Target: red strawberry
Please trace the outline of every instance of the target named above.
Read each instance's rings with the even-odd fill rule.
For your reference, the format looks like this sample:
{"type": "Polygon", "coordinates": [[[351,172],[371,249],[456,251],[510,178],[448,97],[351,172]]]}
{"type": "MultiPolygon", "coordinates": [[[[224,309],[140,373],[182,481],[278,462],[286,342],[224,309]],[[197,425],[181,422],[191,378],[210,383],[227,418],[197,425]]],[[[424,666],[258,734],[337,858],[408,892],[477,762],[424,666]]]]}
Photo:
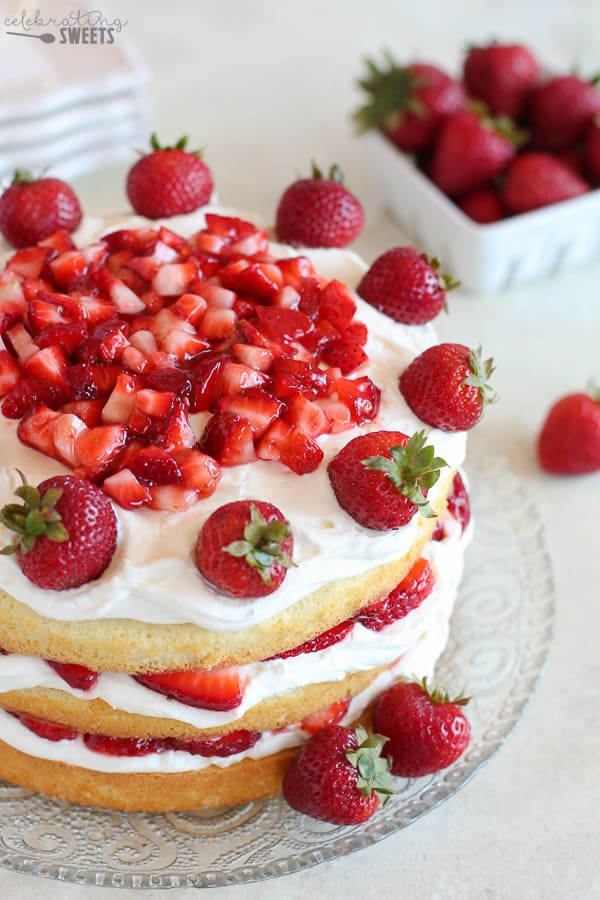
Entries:
{"type": "Polygon", "coordinates": [[[83,739],[87,748],[95,752],[111,756],[139,757],[167,749],[159,739],[126,737],[117,737],[95,734],[84,734],[83,739]]]}
{"type": "Polygon", "coordinates": [[[350,634],[354,626],[354,621],[349,619],[306,641],[295,647],[269,658],[270,659],[284,659],[307,653],[318,652],[327,648],[341,641],[350,634]]]}
{"type": "Polygon", "coordinates": [[[205,757],[226,757],[240,753],[254,746],[261,737],[260,733],[239,729],[220,736],[198,739],[200,738],[177,739],[172,742],[174,749],[205,757]]]}
{"type": "Polygon", "coordinates": [[[217,668],[135,676],[137,680],[153,690],[164,694],[190,706],[219,711],[232,710],[241,704],[243,697],[243,684],[237,667],[217,668]]]}
{"type": "Polygon", "coordinates": [[[328,472],[333,490],[341,507],[360,524],[367,528],[382,530],[398,528],[408,523],[419,508],[424,516],[434,515],[426,499],[427,490],[438,480],[441,466],[446,466],[444,460],[434,457],[434,446],[425,446],[426,440],[425,431],[418,432],[410,438],[401,432],[379,431],[358,436],[345,445],[329,464],[328,472]]]}
{"type": "Polygon", "coordinates": [[[378,735],[369,738],[363,727],[349,728],[333,724],[320,730],[308,740],[292,763],[283,780],[283,795],[289,805],[298,811],[314,818],[341,825],[357,824],[368,820],[392,792],[389,774],[389,762],[380,755],[385,739],[378,735]]]}
{"type": "Polygon", "coordinates": [[[301,729],[313,735],[324,728],[332,725],[336,725],[343,719],[347,712],[350,704],[350,699],[346,698],[333,703],[324,709],[319,710],[303,719],[300,724],[301,729]]]}
{"type": "Polygon", "coordinates": [[[3,553],[15,553],[17,563],[25,575],[34,583],[43,589],[62,590],[77,587],[98,577],[110,563],[116,547],[117,535],[117,520],[110,502],[100,489],[86,480],[70,476],[55,476],[44,481],[36,488],[24,482],[15,492],[24,502],[23,508],[11,503],[0,512],[0,519],[6,527],[16,532],[18,537],[10,547],[4,548],[3,553]]]}
{"type": "Polygon", "coordinates": [[[55,178],[42,178],[35,180],[28,171],[16,170],[12,183],[0,197],[0,230],[7,241],[15,247],[26,247],[44,239],[61,229],[71,232],[79,225],[82,215],[78,199],[71,187],[62,180],[55,178]]]}
{"type": "MultiPolygon", "coordinates": [[[[451,491],[447,499],[447,507],[448,511],[461,526],[461,533],[464,533],[470,521],[471,515],[469,494],[461,476],[458,471],[454,477],[451,491]]],[[[436,523],[432,538],[434,540],[443,540],[446,535],[445,528],[442,519],[436,523]]]]}
{"type": "Polygon", "coordinates": [[[367,59],[368,75],[358,83],[369,96],[369,102],[355,113],[354,117],[360,131],[379,127],[402,150],[413,153],[428,149],[442,121],[462,108],[466,98],[463,86],[436,66],[423,63],[413,63],[401,68],[389,54],[386,59],[387,68],[379,68],[371,61],[367,59]]]}
{"type": "Polygon", "coordinates": [[[424,254],[412,247],[397,247],[387,251],[375,260],[358,285],[357,293],[367,302],[396,321],[407,324],[422,324],[434,318],[446,306],[446,291],[457,287],[459,283],[454,281],[451,276],[438,273],[439,261],[424,254]]]}
{"type": "Polygon", "coordinates": [[[447,119],[440,128],[434,148],[429,171],[432,180],[444,193],[454,197],[482,187],[502,171],[515,154],[517,142],[521,139],[511,123],[503,123],[485,118],[472,111],[462,111],[447,119]]]}
{"type": "Polygon", "coordinates": [[[205,578],[226,594],[241,598],[252,598],[272,593],[283,582],[288,568],[292,566],[293,539],[288,524],[280,510],[269,502],[241,500],[225,504],[213,512],[205,522],[199,536],[196,551],[196,560],[198,568],[205,578]]]}
{"type": "Polygon", "coordinates": [[[380,600],[364,609],[355,617],[356,621],[373,631],[380,631],[388,625],[405,616],[420,605],[429,595],[433,589],[435,582],[435,578],[431,567],[426,559],[419,558],[405,577],[395,588],[380,600]]]}
{"type": "Polygon", "coordinates": [[[390,739],[386,747],[392,759],[392,774],[407,777],[417,777],[439,771],[452,764],[466,750],[470,737],[470,725],[460,707],[468,701],[463,698],[453,701],[439,691],[429,691],[425,680],[422,685],[414,682],[400,682],[383,692],[375,704],[373,722],[376,730],[390,739]]]}
{"type": "Polygon", "coordinates": [[[588,192],[590,188],[589,184],[581,178],[570,168],[548,153],[534,152],[527,152],[516,157],[508,167],[502,191],[502,199],[507,209],[514,214],[522,213],[575,197],[588,192]]]}
{"type": "Polygon", "coordinates": [[[69,663],[62,663],[50,660],[46,660],[47,664],[52,668],[73,688],[84,691],[90,690],[96,683],[99,677],[99,673],[88,668],[80,665],[69,663]]]}
{"type": "Polygon", "coordinates": [[[600,92],[595,81],[585,81],[574,75],[553,77],[532,91],[530,98],[530,119],[532,131],[532,143],[537,147],[548,150],[559,150],[573,145],[584,136],[586,130],[593,118],[600,113],[600,92]]]}
{"type": "Polygon", "coordinates": [[[457,200],[458,207],[468,216],[476,222],[480,224],[489,224],[500,220],[504,218],[506,214],[501,198],[497,190],[491,187],[483,187],[467,194],[457,200]]]}
{"type": "Polygon", "coordinates": [[[493,115],[505,115],[516,120],[523,113],[528,94],[537,77],[539,67],[537,61],[529,50],[521,45],[505,45],[494,42],[487,46],[470,48],[464,62],[464,78],[467,89],[471,96],[484,102],[493,115]]]}
{"type": "Polygon", "coordinates": [[[285,190],[279,201],[276,216],[276,231],[278,239],[296,246],[319,247],[346,247],[356,239],[361,232],[364,224],[364,212],[360,202],[343,184],[343,178],[338,166],[332,166],[327,177],[313,164],[311,177],[296,181],[285,190]]]}
{"type": "Polygon", "coordinates": [[[442,343],[430,347],[414,359],[401,375],[399,381],[400,390],[410,408],[425,424],[447,431],[460,431],[472,428],[481,417],[485,403],[492,402],[494,398],[490,386],[485,383],[493,371],[493,362],[490,358],[484,362],[481,358],[481,347],[475,352],[462,344],[442,343]]]}
{"type": "Polygon", "coordinates": [[[187,138],[182,138],[172,147],[161,147],[154,133],[150,142],[152,151],[139,159],[128,173],[126,187],[128,197],[135,211],[139,214],[151,219],[157,219],[191,212],[208,202],[213,191],[213,180],[210,170],[202,160],[198,152],[186,150],[187,138]]]}
{"type": "Polygon", "coordinates": [[[600,470],[600,391],[587,394],[582,392],[564,396],[553,404],[546,417],[538,438],[538,455],[540,464],[544,470],[550,473],[570,475],[591,473],[600,470]]]}
{"type": "Polygon", "coordinates": [[[40,737],[50,741],[71,740],[75,739],[78,734],[77,730],[69,728],[65,726],[29,715],[25,714],[19,714],[18,717],[23,725],[40,737]]]}
{"type": "Polygon", "coordinates": [[[600,183],[600,116],[597,116],[590,124],[586,138],[585,151],[585,159],[586,169],[592,181],[596,184],[600,183]]]}
{"type": "Polygon", "coordinates": [[[369,362],[369,358],[360,345],[354,341],[343,338],[340,338],[327,344],[322,353],[322,358],[329,366],[339,368],[343,376],[348,375],[362,368],[369,362]]]}

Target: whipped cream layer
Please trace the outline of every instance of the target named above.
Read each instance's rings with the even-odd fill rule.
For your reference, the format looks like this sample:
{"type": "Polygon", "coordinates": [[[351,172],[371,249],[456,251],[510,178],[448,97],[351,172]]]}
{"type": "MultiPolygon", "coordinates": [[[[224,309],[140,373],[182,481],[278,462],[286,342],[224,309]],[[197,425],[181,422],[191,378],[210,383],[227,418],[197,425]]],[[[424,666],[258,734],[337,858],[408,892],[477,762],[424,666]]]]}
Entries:
{"type": "MultiPolygon", "coordinates": [[[[411,546],[418,532],[418,515],[405,527],[383,533],[361,527],[339,506],[328,481],[327,464],[342,447],[360,433],[376,430],[396,430],[411,435],[425,426],[407,407],[398,388],[398,376],[416,355],[438,341],[432,326],[401,326],[356,297],[358,319],[367,325],[370,337],[365,348],[371,363],[358,374],[367,374],[383,392],[377,419],[336,435],[324,435],[317,439],[326,456],[317,471],[300,477],[279,463],[259,461],[222,470],[222,479],[214,494],[182,512],[170,513],[147,510],[127,511],[115,506],[119,522],[119,545],[109,568],[95,581],[69,591],[59,592],[40,590],[23,576],[13,557],[0,556],[0,587],[44,617],[64,621],[122,618],[157,624],[191,623],[213,630],[223,631],[249,627],[274,616],[330,581],[358,574],[401,557],[411,546]],[[216,591],[199,576],[193,557],[198,534],[206,518],[219,506],[238,499],[267,500],[277,505],[289,520],[294,539],[294,559],[298,566],[288,571],[284,584],[269,596],[241,602],[216,591]]],[[[14,489],[21,483],[15,468],[21,469],[33,485],[47,477],[68,472],[60,463],[23,445],[17,437],[17,422],[0,416],[0,504],[13,502],[14,489]]],[[[272,243],[271,252],[279,258],[303,254],[309,257],[322,277],[337,278],[354,290],[367,266],[353,253],[340,250],[300,250],[272,243]]],[[[161,224],[130,216],[113,220],[86,219],[74,237],[80,247],[111,230],[161,224]]],[[[464,460],[466,434],[427,429],[430,443],[451,468],[458,468],[464,460]]],[[[172,229],[188,236],[204,226],[204,211],[164,222],[172,229]]],[[[0,527],[1,544],[11,543],[9,533],[0,527]]],[[[196,425],[198,437],[206,418],[199,415],[196,425]]],[[[437,484],[429,493],[433,501],[441,488],[437,484]]],[[[5,261],[13,252],[0,249],[5,261]]]]}
{"type": "MultiPolygon", "coordinates": [[[[115,709],[134,714],[175,720],[203,729],[228,725],[238,720],[252,708],[265,700],[283,696],[287,692],[311,684],[339,681],[350,674],[389,665],[417,645],[426,633],[446,628],[462,573],[464,551],[470,536],[470,529],[462,538],[460,526],[449,514],[444,520],[446,536],[443,541],[431,541],[423,554],[430,562],[435,578],[435,585],[430,595],[416,608],[400,619],[379,631],[372,630],[357,622],[349,635],[339,642],[325,649],[288,658],[268,660],[239,667],[240,675],[247,683],[242,704],[233,710],[222,712],[196,708],[151,690],[128,675],[117,673],[102,673],[91,690],[83,691],[71,687],[42,659],[14,654],[0,657],[0,694],[10,691],[37,688],[57,689],[85,701],[102,699],[115,709]]],[[[429,661],[433,668],[434,658],[429,661]]]]}

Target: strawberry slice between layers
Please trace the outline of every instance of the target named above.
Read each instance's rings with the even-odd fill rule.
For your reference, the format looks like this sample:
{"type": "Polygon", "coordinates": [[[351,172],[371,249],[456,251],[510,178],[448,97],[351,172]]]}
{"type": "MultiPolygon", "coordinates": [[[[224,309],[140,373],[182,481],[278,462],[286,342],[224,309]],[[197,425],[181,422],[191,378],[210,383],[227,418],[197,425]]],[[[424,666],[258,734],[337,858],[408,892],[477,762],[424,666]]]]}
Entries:
{"type": "Polygon", "coordinates": [[[152,675],[135,675],[136,680],[153,690],[165,694],[173,699],[191,706],[217,711],[228,711],[241,705],[243,699],[244,683],[237,667],[227,667],[202,670],[183,671],[152,675]]]}

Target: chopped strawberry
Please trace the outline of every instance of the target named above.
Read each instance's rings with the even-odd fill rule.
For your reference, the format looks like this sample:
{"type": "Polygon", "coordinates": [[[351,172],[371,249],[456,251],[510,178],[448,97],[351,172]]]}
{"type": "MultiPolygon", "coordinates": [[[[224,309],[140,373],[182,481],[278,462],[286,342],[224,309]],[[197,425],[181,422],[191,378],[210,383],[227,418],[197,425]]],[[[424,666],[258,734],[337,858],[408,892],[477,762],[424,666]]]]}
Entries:
{"type": "Polygon", "coordinates": [[[72,413],[84,422],[90,429],[102,424],[102,414],[105,404],[103,397],[92,400],[79,400],[64,404],[62,408],[63,413],[72,413]]]}
{"type": "Polygon", "coordinates": [[[222,397],[217,404],[217,411],[221,410],[236,414],[250,422],[255,438],[260,437],[281,414],[283,407],[283,403],[261,390],[254,390],[248,393],[222,397]]]}
{"type": "Polygon", "coordinates": [[[121,468],[120,470],[104,479],[102,487],[105,492],[122,507],[126,509],[134,509],[149,505],[152,499],[151,491],[138,480],[129,468],[121,468]]]}
{"type": "Polygon", "coordinates": [[[25,374],[29,377],[38,379],[61,388],[66,388],[67,384],[64,373],[69,361],[61,347],[55,345],[41,349],[25,360],[23,367],[25,374]]]}
{"type": "Polygon", "coordinates": [[[324,397],[329,393],[331,386],[329,374],[305,361],[288,357],[279,357],[274,362],[271,372],[273,393],[281,399],[286,400],[298,393],[310,398],[324,397]]]}
{"type": "Polygon", "coordinates": [[[68,367],[64,373],[74,399],[94,399],[101,396],[108,396],[114,387],[121,370],[117,365],[86,363],[82,363],[68,367]]]}
{"type": "Polygon", "coordinates": [[[310,734],[314,734],[327,726],[336,725],[341,722],[348,710],[350,703],[350,698],[345,698],[331,704],[327,707],[312,714],[306,717],[301,721],[300,726],[302,729],[310,734]]]}
{"type": "Polygon", "coordinates": [[[237,320],[237,315],[233,309],[228,309],[215,306],[209,306],[206,311],[199,324],[198,329],[201,336],[210,341],[217,340],[227,337],[232,331],[237,320]]]}
{"type": "Polygon", "coordinates": [[[381,391],[371,380],[367,375],[354,379],[338,378],[335,382],[335,387],[339,400],[348,407],[353,421],[357,424],[372,420],[378,415],[381,397],[381,391]]]}
{"type": "Polygon", "coordinates": [[[102,238],[112,253],[122,249],[131,249],[137,253],[150,253],[155,245],[158,238],[158,231],[151,228],[142,228],[138,229],[121,229],[104,234],[102,238]]]}
{"type": "Polygon", "coordinates": [[[173,512],[183,511],[191,507],[198,499],[198,495],[195,490],[182,485],[152,485],[149,490],[151,496],[150,509],[173,512]]]}
{"type": "Polygon", "coordinates": [[[330,322],[340,332],[349,326],[356,311],[356,304],[347,287],[335,278],[325,285],[322,291],[320,302],[320,316],[330,322]]]}
{"type": "Polygon", "coordinates": [[[347,375],[363,367],[369,362],[369,358],[360,345],[350,340],[340,338],[340,339],[327,344],[323,351],[322,358],[328,365],[339,367],[343,375],[347,375]]]}
{"type": "Polygon", "coordinates": [[[20,365],[9,352],[1,348],[0,353],[0,397],[3,397],[11,391],[18,383],[22,376],[22,370],[20,365]]]}
{"type": "Polygon", "coordinates": [[[41,405],[47,406],[52,410],[59,409],[68,397],[65,391],[58,387],[36,379],[22,378],[5,397],[1,407],[3,415],[8,418],[16,419],[20,418],[32,408],[41,405]]]}
{"type": "Polygon", "coordinates": [[[327,320],[321,319],[316,322],[313,330],[302,338],[301,344],[317,358],[321,358],[325,348],[331,344],[340,340],[340,333],[327,320]]]}
{"type": "Polygon", "coordinates": [[[257,231],[256,227],[251,223],[236,217],[212,213],[206,213],[206,228],[210,233],[237,240],[247,237],[253,234],[257,231]]]}
{"type": "Polygon", "coordinates": [[[304,279],[314,278],[316,274],[313,265],[307,257],[303,256],[287,258],[277,260],[276,264],[283,274],[284,282],[293,286],[299,290],[301,289],[302,281],[304,279]]]}
{"type": "Polygon", "coordinates": [[[61,346],[68,356],[73,356],[83,344],[88,335],[88,327],[86,322],[77,321],[64,324],[52,324],[46,327],[36,335],[36,342],[40,348],[57,345],[61,346]]]}
{"type": "Polygon", "coordinates": [[[63,680],[73,688],[84,691],[90,690],[96,683],[99,677],[99,673],[83,666],[71,663],[63,663],[51,660],[46,660],[47,664],[57,672],[63,680]]]}
{"type": "Polygon", "coordinates": [[[64,228],[56,231],[44,239],[38,242],[38,246],[52,249],[59,255],[68,251],[76,249],[75,245],[68,231],[64,228]]]}
{"type": "Polygon", "coordinates": [[[160,440],[160,444],[166,451],[171,452],[182,449],[195,447],[196,441],[196,437],[188,421],[189,406],[187,398],[176,398],[164,426],[160,440]]]}
{"type": "Polygon", "coordinates": [[[435,577],[428,561],[421,556],[416,562],[402,581],[391,591],[380,600],[362,610],[359,614],[355,616],[355,620],[370,630],[379,631],[401,618],[405,617],[414,609],[421,605],[431,592],[435,584],[435,577]]]}
{"type": "Polygon", "coordinates": [[[289,424],[297,426],[303,433],[313,438],[330,431],[331,426],[324,411],[316,404],[300,393],[295,393],[287,401],[287,410],[285,414],[285,419],[289,424]]]}
{"type": "Polygon", "coordinates": [[[295,426],[292,426],[287,442],[280,455],[280,462],[288,467],[298,475],[303,475],[316,470],[323,459],[324,455],[323,451],[315,441],[295,426]]]}
{"type": "Polygon", "coordinates": [[[69,291],[83,284],[84,279],[88,272],[89,268],[89,263],[81,251],[77,250],[71,250],[62,254],[50,262],[50,268],[54,282],[62,291],[69,291]]]}
{"type": "Polygon", "coordinates": [[[174,749],[205,757],[226,757],[238,754],[252,747],[261,737],[260,732],[252,732],[242,729],[230,732],[224,735],[206,738],[198,738],[178,739],[174,740],[174,749]]]}
{"type": "Polygon", "coordinates": [[[161,349],[165,352],[175,357],[182,362],[190,360],[205,350],[210,349],[210,344],[201,338],[182,329],[175,328],[170,330],[165,336],[161,342],[161,349]]]}
{"type": "Polygon", "coordinates": [[[175,399],[175,394],[168,391],[159,391],[148,388],[137,390],[134,400],[135,408],[140,412],[150,417],[164,419],[168,417],[172,410],[175,399]]]}
{"type": "Polygon", "coordinates": [[[118,375],[115,385],[102,411],[102,421],[106,424],[127,423],[133,411],[136,401],[137,394],[141,386],[141,381],[134,375],[123,373],[118,375]]]}
{"type": "Polygon", "coordinates": [[[103,473],[114,463],[118,460],[125,446],[127,438],[127,428],[123,425],[116,424],[99,426],[81,432],[76,439],[76,450],[79,456],[80,464],[88,473],[103,473]]]}
{"type": "Polygon", "coordinates": [[[80,456],[77,446],[77,442],[80,436],[89,430],[85,422],[73,413],[62,412],[49,424],[49,431],[55,451],[52,455],[71,468],[75,468],[80,465],[80,456]]]}
{"type": "Polygon", "coordinates": [[[255,262],[250,264],[245,260],[236,260],[220,270],[219,279],[221,285],[240,294],[256,297],[260,301],[269,302],[283,285],[283,277],[278,267],[272,264],[255,262]]]}
{"type": "Polygon", "coordinates": [[[284,285],[271,300],[271,304],[274,306],[289,309],[298,309],[300,300],[300,294],[295,288],[290,285],[284,285]]]}
{"type": "Polygon", "coordinates": [[[94,295],[89,295],[81,293],[75,296],[75,306],[78,317],[93,324],[113,317],[115,313],[114,306],[108,303],[104,300],[94,295]]]}
{"type": "Polygon", "coordinates": [[[167,695],[173,699],[191,706],[219,711],[226,711],[239,707],[243,698],[244,686],[237,667],[229,667],[135,676],[139,682],[154,690],[167,695]]]}
{"type": "Polygon", "coordinates": [[[209,420],[200,438],[198,445],[201,450],[216,459],[221,465],[228,466],[239,465],[253,461],[256,457],[253,440],[254,436],[251,423],[247,420],[238,415],[224,411],[218,411],[209,420]]]}
{"type": "Polygon", "coordinates": [[[256,311],[260,328],[268,338],[278,341],[289,342],[299,340],[311,332],[314,328],[312,321],[307,315],[299,310],[293,310],[275,307],[256,306],[256,311]]]}
{"type": "Polygon", "coordinates": [[[56,452],[50,428],[52,424],[61,414],[40,404],[29,412],[24,413],[17,427],[17,433],[21,442],[51,457],[56,457],[56,452]]]}
{"type": "Polygon", "coordinates": [[[368,337],[368,328],[363,322],[355,319],[341,331],[340,336],[343,340],[351,341],[360,345],[363,346],[367,343],[368,337]]]}
{"type": "Polygon", "coordinates": [[[301,279],[299,288],[300,292],[299,309],[307,315],[313,320],[316,320],[320,315],[322,288],[319,280],[315,277],[307,277],[301,279]]]}
{"type": "Polygon", "coordinates": [[[194,288],[194,293],[198,295],[205,300],[208,306],[213,306],[224,309],[233,309],[237,296],[235,292],[215,284],[208,282],[198,282],[194,288]]]}
{"type": "Polygon", "coordinates": [[[23,364],[39,350],[38,346],[25,328],[21,323],[16,323],[5,331],[4,336],[5,343],[7,343],[22,364],[23,364]]]}
{"type": "Polygon", "coordinates": [[[248,256],[256,256],[267,253],[268,248],[268,236],[266,231],[256,231],[255,233],[232,243],[228,249],[229,254],[233,255],[238,254],[242,254],[248,256]]]}
{"type": "Polygon", "coordinates": [[[263,372],[268,372],[272,365],[274,358],[274,354],[266,348],[250,344],[240,343],[232,344],[232,351],[239,361],[248,366],[263,372]]]}
{"type": "Polygon", "coordinates": [[[123,351],[121,358],[121,364],[125,369],[138,374],[143,374],[149,369],[150,365],[144,354],[138,349],[130,344],[123,351]]]}
{"type": "Polygon", "coordinates": [[[134,347],[142,352],[147,356],[156,351],[158,347],[155,336],[150,330],[145,329],[141,329],[130,333],[130,342],[134,347]]]}
{"type": "Polygon", "coordinates": [[[263,460],[279,460],[283,451],[287,445],[293,427],[289,424],[281,419],[276,419],[264,435],[259,440],[256,447],[256,453],[257,457],[263,460]]]}
{"type": "Polygon", "coordinates": [[[6,265],[7,270],[14,273],[22,278],[32,279],[36,279],[41,276],[47,262],[53,256],[51,248],[40,246],[32,246],[20,249],[11,257],[6,265]]]}
{"type": "Polygon", "coordinates": [[[352,428],[354,424],[349,407],[345,403],[339,402],[332,402],[324,406],[324,411],[330,425],[330,431],[334,434],[339,433],[352,428]]]}
{"type": "Polygon", "coordinates": [[[192,386],[190,373],[184,369],[176,368],[170,368],[166,369],[158,369],[147,373],[145,381],[148,387],[162,393],[172,393],[179,396],[186,396],[190,394],[192,386]]]}
{"type": "Polygon", "coordinates": [[[222,391],[225,396],[230,395],[237,394],[252,388],[259,388],[268,381],[268,376],[261,372],[245,365],[228,360],[225,364],[222,377],[222,391]]]}
{"type": "Polygon", "coordinates": [[[201,296],[196,293],[183,293],[172,306],[172,311],[196,327],[205,314],[207,307],[207,301],[201,296]]]}
{"type": "Polygon", "coordinates": [[[74,740],[78,735],[77,730],[69,728],[65,726],[25,714],[19,714],[18,717],[23,725],[40,737],[55,742],[63,740],[74,740]]]}
{"type": "Polygon", "coordinates": [[[210,456],[198,450],[191,448],[186,448],[181,450],[175,451],[174,456],[181,471],[183,485],[195,491],[200,498],[208,497],[214,492],[221,478],[221,471],[215,460],[210,456]]]}
{"type": "Polygon", "coordinates": [[[198,272],[196,265],[192,260],[182,263],[167,263],[161,266],[152,281],[152,287],[155,292],[161,296],[178,296],[187,291],[191,283],[197,278],[198,272]]]}
{"type": "Polygon", "coordinates": [[[182,480],[182,471],[174,457],[159,446],[149,445],[142,449],[129,460],[129,469],[141,481],[152,484],[179,484],[182,480]]]}

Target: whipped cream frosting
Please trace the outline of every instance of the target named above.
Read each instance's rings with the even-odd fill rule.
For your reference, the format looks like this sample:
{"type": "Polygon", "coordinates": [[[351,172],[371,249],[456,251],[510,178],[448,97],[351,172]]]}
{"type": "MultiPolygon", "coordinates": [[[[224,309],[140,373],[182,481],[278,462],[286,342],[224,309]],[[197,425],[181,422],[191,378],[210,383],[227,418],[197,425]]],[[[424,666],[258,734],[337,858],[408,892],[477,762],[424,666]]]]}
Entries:
{"type": "MultiPolygon", "coordinates": [[[[216,631],[236,630],[263,622],[334,579],[354,576],[404,555],[417,535],[419,515],[401,529],[383,532],[363,528],[339,507],[329,483],[326,466],[342,447],[360,433],[376,430],[397,430],[410,435],[424,427],[405,404],[397,385],[399,375],[412,359],[438,340],[431,325],[402,327],[356,297],[356,318],[368,325],[369,339],[365,349],[371,362],[364,371],[383,392],[377,419],[336,435],[322,435],[318,440],[326,456],[317,471],[300,477],[279,463],[259,461],[222,470],[222,479],[214,494],[182,512],[128,511],[114,506],[119,520],[119,545],[110,566],[99,579],[72,590],[57,592],[41,590],[24,577],[13,558],[0,555],[0,587],[43,616],[60,621],[73,621],[121,618],[160,624],[192,623],[216,631]],[[295,568],[289,570],[282,586],[269,596],[241,602],[215,591],[198,573],[193,558],[197,536],[206,518],[219,506],[238,499],[265,499],[276,504],[289,520],[294,539],[295,568]]],[[[15,468],[21,469],[31,483],[69,471],[58,462],[22,445],[17,436],[17,422],[0,416],[0,505],[13,501],[14,489],[21,483],[15,468]]],[[[277,257],[307,255],[324,278],[337,278],[354,290],[367,266],[354,253],[340,250],[301,250],[272,243],[271,252],[277,257]]],[[[114,229],[157,226],[139,217],[127,216],[110,220],[86,219],[74,237],[81,246],[114,229]]],[[[427,428],[430,443],[451,468],[458,468],[464,460],[466,439],[465,433],[449,433],[427,428]]],[[[187,236],[204,226],[204,211],[165,222],[172,229],[187,236]]],[[[8,532],[0,526],[2,545],[11,542],[8,532]]],[[[434,501],[440,485],[429,491],[434,501]]],[[[4,248],[4,260],[11,254],[4,248]]]]}

